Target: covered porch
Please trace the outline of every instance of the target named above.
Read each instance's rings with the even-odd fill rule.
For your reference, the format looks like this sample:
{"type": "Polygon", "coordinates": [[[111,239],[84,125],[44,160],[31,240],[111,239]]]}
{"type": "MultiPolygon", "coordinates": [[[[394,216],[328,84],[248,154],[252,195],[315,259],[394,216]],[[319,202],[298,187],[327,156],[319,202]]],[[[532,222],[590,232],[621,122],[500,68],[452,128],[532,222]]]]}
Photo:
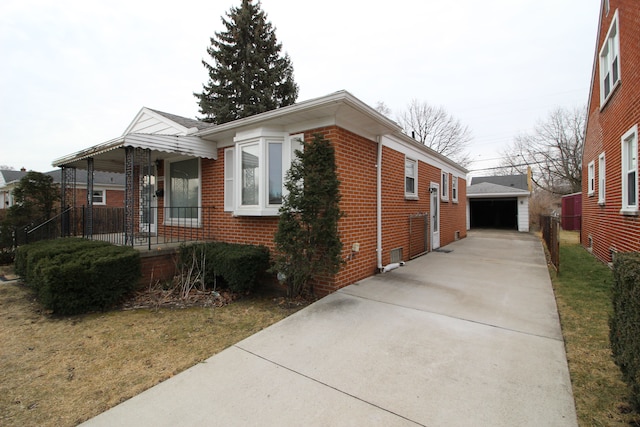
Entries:
{"type": "Polygon", "coordinates": [[[188,135],[167,135],[131,133],[56,160],[52,164],[62,169],[61,189],[62,213],[58,221],[61,235],[108,241],[116,244],[151,249],[181,242],[213,239],[213,206],[203,204],[201,191],[202,159],[217,159],[217,143],[188,135]],[[119,172],[125,174],[125,189],[122,207],[111,207],[95,206],[93,199],[93,179],[95,171],[119,172]],[[76,184],[86,179],[87,200],[77,200],[76,184]],[[86,170],[86,176],[78,176],[78,170],[86,170]]]}

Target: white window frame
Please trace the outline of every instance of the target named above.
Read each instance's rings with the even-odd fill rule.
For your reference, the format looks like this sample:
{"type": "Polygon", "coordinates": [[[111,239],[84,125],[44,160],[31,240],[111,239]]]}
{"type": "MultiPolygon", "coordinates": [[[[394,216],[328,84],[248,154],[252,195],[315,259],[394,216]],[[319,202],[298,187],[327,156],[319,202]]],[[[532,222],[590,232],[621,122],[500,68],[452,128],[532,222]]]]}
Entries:
{"type": "Polygon", "coordinates": [[[224,153],[224,211],[231,212],[235,209],[235,197],[234,179],[235,175],[234,170],[235,170],[234,163],[234,151],[235,147],[228,148],[225,148],[224,153]]]}
{"type": "MultiPolygon", "coordinates": [[[[202,167],[200,158],[188,158],[181,157],[175,158],[165,159],[164,166],[164,180],[165,184],[164,193],[164,199],[165,203],[164,208],[164,225],[173,226],[201,227],[201,212],[202,198],[201,194],[202,190],[202,167]],[[171,187],[171,164],[194,159],[197,159],[198,171],[198,179],[197,206],[195,207],[197,211],[197,216],[196,218],[176,217],[172,217],[172,196],[173,198],[171,187]]],[[[176,206],[176,208],[180,208],[182,206],[176,206]]]]}
{"type": "Polygon", "coordinates": [[[638,126],[635,125],[621,137],[621,152],[622,166],[621,171],[622,193],[622,207],[620,213],[631,215],[638,215],[638,126]],[[631,173],[635,173],[635,188],[634,203],[629,203],[628,190],[628,178],[631,173]],[[633,144],[632,146],[635,157],[635,165],[630,168],[628,155],[629,151],[629,144],[633,144]]]}
{"type": "Polygon", "coordinates": [[[595,193],[595,163],[596,162],[592,161],[588,163],[588,196],[593,196],[595,193]]]}
{"type": "Polygon", "coordinates": [[[95,205],[106,205],[106,190],[104,189],[93,189],[93,194],[91,195],[92,199],[92,204],[95,205]],[[94,196],[95,198],[96,193],[100,193],[100,201],[95,201],[94,196]]]}
{"type": "Polygon", "coordinates": [[[442,201],[448,201],[449,199],[449,173],[442,170],[441,175],[441,192],[440,196],[442,201]]]}
{"type": "Polygon", "coordinates": [[[602,109],[611,97],[621,80],[620,59],[620,51],[618,10],[616,10],[612,19],[612,21],[602,47],[599,54],[599,69],[600,91],[600,105],[602,109]],[[605,94],[608,85],[609,91],[605,94]]]}
{"type": "Polygon", "coordinates": [[[418,161],[409,157],[405,157],[405,167],[404,178],[405,198],[407,199],[418,199],[418,161]],[[407,179],[413,179],[413,191],[409,191],[407,187],[407,179]],[[407,169],[408,165],[413,165],[413,175],[411,176],[407,174],[407,169]]]}
{"type": "Polygon", "coordinates": [[[225,149],[225,180],[224,211],[233,212],[233,216],[277,216],[282,203],[276,204],[270,203],[269,196],[269,144],[282,144],[282,196],[286,197],[286,189],[284,188],[286,173],[295,159],[295,150],[302,150],[302,142],[305,134],[291,134],[259,128],[238,135],[234,138],[235,146],[225,149]],[[255,205],[242,205],[242,157],[237,153],[242,153],[242,149],[252,145],[257,146],[259,154],[258,177],[258,199],[255,205]]]}
{"type": "Polygon", "coordinates": [[[454,203],[458,203],[458,177],[454,175],[451,175],[451,190],[452,194],[451,195],[453,204],[454,203]]]}
{"type": "Polygon", "coordinates": [[[598,203],[604,206],[606,195],[606,169],[605,154],[604,152],[599,155],[598,160],[598,203]]]}

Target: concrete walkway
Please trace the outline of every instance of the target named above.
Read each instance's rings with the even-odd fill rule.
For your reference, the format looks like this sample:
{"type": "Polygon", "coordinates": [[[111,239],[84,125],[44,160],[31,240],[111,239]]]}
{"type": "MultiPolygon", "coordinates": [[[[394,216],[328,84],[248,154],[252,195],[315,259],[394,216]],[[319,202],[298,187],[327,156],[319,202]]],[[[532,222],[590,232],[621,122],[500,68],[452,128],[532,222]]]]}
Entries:
{"type": "Polygon", "coordinates": [[[452,252],[435,252],[409,262],[405,267],[361,281],[321,300],[303,310],[85,423],[86,426],[393,426],[578,426],[557,310],[541,244],[535,236],[508,232],[471,232],[467,238],[443,248],[452,252]]]}

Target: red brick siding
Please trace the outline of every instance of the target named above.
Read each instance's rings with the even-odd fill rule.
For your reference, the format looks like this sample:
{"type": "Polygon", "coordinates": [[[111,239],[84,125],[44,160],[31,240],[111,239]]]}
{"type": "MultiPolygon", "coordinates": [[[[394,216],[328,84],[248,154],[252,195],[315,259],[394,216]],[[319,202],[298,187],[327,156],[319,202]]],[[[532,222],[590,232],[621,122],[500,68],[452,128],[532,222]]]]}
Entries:
{"type": "MultiPolygon", "coordinates": [[[[311,141],[314,133],[319,133],[331,141],[335,149],[338,177],[341,182],[341,207],[345,214],[339,225],[339,231],[343,246],[342,258],[346,261],[340,272],[332,279],[318,281],[314,290],[321,296],[375,274],[377,269],[377,221],[376,217],[377,143],[336,126],[307,130],[304,135],[305,141],[311,141]],[[359,243],[359,252],[352,253],[353,243],[359,243]]],[[[440,182],[440,170],[423,162],[418,163],[420,200],[404,200],[404,155],[384,146],[383,151],[383,265],[389,263],[391,249],[403,246],[405,255],[408,256],[409,231],[408,227],[409,215],[430,210],[428,189],[430,181],[440,182]]],[[[277,229],[278,217],[234,217],[230,212],[224,212],[224,148],[219,148],[217,160],[201,159],[202,187],[202,206],[212,207],[212,217],[205,231],[207,238],[227,242],[264,245],[274,251],[273,237],[277,229]]],[[[441,246],[454,241],[454,232],[459,229],[461,238],[465,236],[466,210],[466,184],[464,178],[459,178],[459,203],[441,203],[441,246]]],[[[157,223],[163,224],[160,216],[157,223]]]]}
{"type": "Polygon", "coordinates": [[[581,242],[587,248],[589,244],[589,236],[593,241],[593,253],[603,261],[611,261],[610,252],[611,247],[619,252],[640,250],[640,218],[633,216],[625,216],[619,213],[622,206],[621,158],[621,137],[635,125],[640,123],[640,34],[640,3],[635,0],[610,0],[611,11],[608,16],[602,16],[599,32],[598,43],[594,56],[595,72],[589,107],[587,129],[583,156],[582,185],[583,220],[582,225],[581,242]],[[620,73],[621,82],[604,107],[600,109],[599,53],[607,35],[616,8],[619,12],[620,50],[620,73]],[[598,205],[598,156],[605,151],[606,175],[606,202],[604,206],[598,205]],[[592,160],[595,165],[596,191],[593,196],[588,196],[587,167],[592,160]]]}

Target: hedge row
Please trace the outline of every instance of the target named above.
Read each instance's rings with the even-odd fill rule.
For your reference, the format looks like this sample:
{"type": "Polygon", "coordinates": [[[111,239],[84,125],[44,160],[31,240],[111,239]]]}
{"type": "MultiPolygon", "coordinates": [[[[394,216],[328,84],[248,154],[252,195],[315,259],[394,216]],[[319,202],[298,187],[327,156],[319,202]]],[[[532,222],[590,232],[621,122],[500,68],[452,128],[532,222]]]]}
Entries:
{"type": "Polygon", "coordinates": [[[614,282],[612,292],[613,312],[610,319],[610,339],[614,360],[621,370],[624,378],[631,388],[632,394],[631,398],[636,408],[640,409],[640,253],[621,253],[615,255],[614,266],[614,282]]]}
{"type": "Polygon", "coordinates": [[[16,254],[15,269],[25,282],[34,287],[40,303],[57,314],[68,315],[108,309],[136,287],[141,275],[140,254],[131,247],[115,246],[105,242],[93,241],[74,238],[66,238],[34,243],[19,247],[16,254]]]}
{"type": "Polygon", "coordinates": [[[198,261],[198,268],[202,268],[200,264],[204,254],[205,264],[205,285],[213,286],[214,278],[222,279],[229,289],[236,292],[250,291],[270,267],[269,261],[270,257],[268,248],[262,246],[235,244],[220,242],[211,243],[200,243],[180,246],[180,262],[182,266],[190,266],[194,258],[198,261]]]}

